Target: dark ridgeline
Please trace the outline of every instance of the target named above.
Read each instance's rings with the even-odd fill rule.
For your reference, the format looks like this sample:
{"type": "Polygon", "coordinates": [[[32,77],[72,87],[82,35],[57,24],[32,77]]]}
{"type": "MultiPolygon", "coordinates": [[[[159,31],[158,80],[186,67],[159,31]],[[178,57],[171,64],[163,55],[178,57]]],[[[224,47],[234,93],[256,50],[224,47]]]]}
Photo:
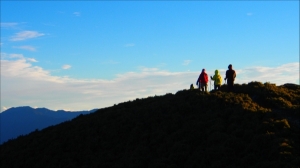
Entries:
{"type": "Polygon", "coordinates": [[[101,109],[91,114],[79,116],[70,121],[22,136],[7,142],[0,146],[1,152],[1,167],[299,167],[300,163],[299,131],[300,85],[293,85],[277,86],[267,83],[252,82],[248,84],[235,85],[234,93],[228,93],[225,85],[221,86],[221,91],[212,91],[208,93],[201,93],[198,89],[179,91],[175,94],[169,94],[126,102],[110,107],[101,109]]]}

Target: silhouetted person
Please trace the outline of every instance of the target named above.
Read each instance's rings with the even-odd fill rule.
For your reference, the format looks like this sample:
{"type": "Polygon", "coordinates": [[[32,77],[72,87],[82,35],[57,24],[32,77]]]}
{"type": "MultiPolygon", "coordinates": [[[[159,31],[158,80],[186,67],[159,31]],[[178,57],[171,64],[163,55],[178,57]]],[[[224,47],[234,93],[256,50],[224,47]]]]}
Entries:
{"type": "Polygon", "coordinates": [[[204,68],[203,70],[202,68],[202,70],[201,74],[200,74],[198,79],[196,83],[198,86],[198,82],[200,84],[199,89],[200,87],[200,90],[204,91],[204,89],[206,93],[207,91],[208,76],[206,73],[204,68]]]}
{"type": "Polygon", "coordinates": [[[236,74],[235,70],[232,69],[232,65],[231,64],[228,66],[228,70],[226,71],[226,75],[225,80],[227,80],[228,91],[231,92],[229,91],[233,91],[234,87],[234,82],[236,75],[236,74]]]}
{"type": "Polygon", "coordinates": [[[215,73],[213,77],[211,76],[210,76],[212,81],[213,79],[214,81],[214,90],[219,90],[221,86],[222,82],[222,78],[221,75],[220,75],[218,70],[215,70],[215,73]]]}
{"type": "Polygon", "coordinates": [[[190,90],[194,90],[194,87],[192,83],[190,86],[190,90]]]}

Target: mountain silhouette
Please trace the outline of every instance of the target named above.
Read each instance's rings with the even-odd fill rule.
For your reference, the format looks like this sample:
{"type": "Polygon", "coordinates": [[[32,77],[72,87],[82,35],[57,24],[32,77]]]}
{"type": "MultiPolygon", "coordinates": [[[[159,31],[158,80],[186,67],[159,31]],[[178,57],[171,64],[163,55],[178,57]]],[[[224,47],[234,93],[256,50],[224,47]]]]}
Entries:
{"type": "Polygon", "coordinates": [[[79,116],[71,120],[41,130],[37,130],[25,136],[21,136],[0,145],[1,167],[221,167],[300,167],[300,139],[299,135],[300,86],[291,84],[279,86],[269,83],[251,82],[243,85],[235,84],[234,92],[227,93],[226,85],[222,86],[220,91],[212,91],[208,93],[202,93],[198,89],[190,90],[181,90],[174,94],[168,93],[162,96],[156,96],[125,102],[109,107],[100,109],[93,113],[79,116]]]}
{"type": "Polygon", "coordinates": [[[97,110],[86,111],[70,112],[62,110],[54,111],[50,110],[46,108],[34,108],[27,106],[22,107],[16,107],[10,108],[4,111],[0,114],[1,131],[0,144],[10,139],[16,138],[21,135],[25,135],[37,129],[39,130],[45,128],[49,126],[58,124],[65,121],[70,120],[77,116],[81,114],[88,114],[97,110]]]}

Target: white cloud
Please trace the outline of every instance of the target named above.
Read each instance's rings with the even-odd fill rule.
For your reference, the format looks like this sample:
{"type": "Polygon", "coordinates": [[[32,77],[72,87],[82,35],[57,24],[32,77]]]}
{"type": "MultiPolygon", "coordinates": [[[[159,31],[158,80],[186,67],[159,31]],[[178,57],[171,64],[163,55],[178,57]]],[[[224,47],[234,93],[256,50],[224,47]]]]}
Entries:
{"type": "Polygon", "coordinates": [[[0,23],[1,28],[13,28],[17,26],[19,24],[14,22],[10,22],[8,23],[0,23]]]}
{"type": "MultiPolygon", "coordinates": [[[[114,79],[110,80],[96,79],[78,79],[66,77],[54,76],[49,71],[37,66],[33,66],[28,58],[24,58],[22,55],[14,54],[2,58],[14,58],[13,60],[7,59],[1,61],[1,104],[7,107],[22,106],[31,106],[46,107],[52,109],[69,109],[73,111],[107,107],[122,102],[139,98],[143,98],[156,95],[163,95],[167,93],[175,93],[179,90],[188,89],[191,83],[195,83],[200,72],[172,72],[161,70],[157,68],[153,68],[141,67],[138,72],[128,72],[116,75],[114,79]]],[[[279,85],[286,83],[299,83],[299,63],[291,63],[275,67],[250,67],[243,69],[236,69],[237,75],[236,83],[247,83],[253,81],[270,82],[279,85]]],[[[207,74],[214,74],[214,70],[207,70],[207,74]]],[[[220,74],[225,74],[226,69],[220,69],[220,74]]]]}
{"type": "Polygon", "coordinates": [[[151,68],[144,68],[139,72],[130,72],[122,74],[118,74],[115,79],[111,80],[93,79],[88,80],[54,76],[49,73],[49,71],[45,70],[40,67],[34,66],[26,59],[22,59],[19,55],[20,59],[12,60],[1,60],[1,92],[2,90],[1,98],[3,105],[10,106],[20,106],[24,105],[46,107],[53,109],[63,109],[82,110],[109,106],[124,101],[150,96],[164,94],[170,92],[176,93],[175,92],[183,88],[183,86],[189,86],[191,81],[194,81],[194,77],[198,75],[195,73],[173,73],[151,68]]]}
{"type": "Polygon", "coordinates": [[[238,70],[236,71],[237,73],[240,77],[237,76],[237,81],[241,83],[249,83],[247,82],[252,81],[269,82],[278,84],[291,83],[295,83],[299,84],[299,63],[295,62],[296,63],[290,63],[281,65],[277,67],[264,67],[260,66],[256,67],[250,67],[243,69],[238,70]]]}
{"type": "Polygon", "coordinates": [[[142,66],[141,65],[138,69],[143,72],[150,72],[159,71],[159,69],[157,68],[150,68],[142,66]]]}
{"type": "Polygon", "coordinates": [[[62,69],[70,69],[71,67],[71,65],[64,65],[63,64],[62,69]]]}
{"type": "Polygon", "coordinates": [[[17,33],[13,36],[13,38],[12,36],[10,40],[13,41],[21,41],[33,38],[38,38],[36,37],[44,36],[45,34],[37,32],[38,31],[24,31],[17,33]]]}
{"type": "Polygon", "coordinates": [[[15,58],[20,59],[24,59],[26,58],[22,55],[24,54],[8,54],[10,55],[2,54],[1,52],[1,57],[3,55],[4,57],[15,58]]]}
{"type": "Polygon", "coordinates": [[[81,13],[79,12],[74,12],[73,14],[76,16],[81,16],[81,13]]]}
{"type": "Polygon", "coordinates": [[[190,64],[191,60],[184,60],[183,65],[186,66],[190,64]]]}
{"type": "Polygon", "coordinates": [[[124,47],[134,47],[136,45],[133,43],[129,43],[124,45],[126,46],[124,47]]]}
{"type": "Polygon", "coordinates": [[[29,45],[25,46],[15,46],[12,48],[24,49],[25,50],[32,51],[36,51],[36,48],[32,46],[27,46],[29,45]]]}
{"type": "Polygon", "coordinates": [[[28,61],[33,62],[39,62],[33,58],[27,58],[28,61]]]}
{"type": "Polygon", "coordinates": [[[2,56],[3,61],[5,61],[5,59],[16,59],[20,61],[20,60],[25,61],[34,62],[38,62],[36,59],[32,58],[26,58],[22,55],[24,54],[11,54],[1,53],[1,58],[2,56]]]}

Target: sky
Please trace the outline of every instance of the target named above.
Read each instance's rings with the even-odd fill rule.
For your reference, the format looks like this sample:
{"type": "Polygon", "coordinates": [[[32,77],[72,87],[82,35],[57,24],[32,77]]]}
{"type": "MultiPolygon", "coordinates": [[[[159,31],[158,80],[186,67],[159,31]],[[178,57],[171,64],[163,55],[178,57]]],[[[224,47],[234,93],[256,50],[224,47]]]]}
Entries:
{"type": "MultiPolygon", "coordinates": [[[[207,75],[212,76],[217,68],[224,79],[228,64],[232,64],[237,74],[235,83],[240,84],[247,83],[254,81],[274,83],[280,85],[287,83],[299,84],[299,1],[1,1],[1,111],[18,106],[44,107],[54,110],[62,110],[77,111],[108,107],[118,103],[170,93],[174,94],[180,90],[189,89],[190,84],[195,84],[202,69],[206,69],[207,75]]],[[[213,89],[213,81],[209,81],[209,90],[213,89]]]]}

